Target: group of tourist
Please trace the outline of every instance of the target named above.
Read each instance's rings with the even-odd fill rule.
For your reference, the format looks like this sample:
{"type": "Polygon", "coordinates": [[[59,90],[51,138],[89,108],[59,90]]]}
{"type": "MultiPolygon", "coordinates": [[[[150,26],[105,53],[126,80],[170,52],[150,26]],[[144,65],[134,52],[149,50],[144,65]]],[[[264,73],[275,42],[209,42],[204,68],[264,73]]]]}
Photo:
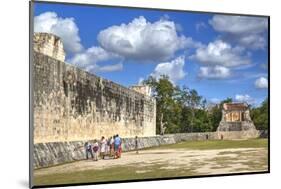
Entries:
{"type": "Polygon", "coordinates": [[[102,136],[100,141],[99,142],[95,139],[92,144],[90,141],[85,142],[84,146],[86,155],[86,159],[89,159],[89,153],[94,161],[98,161],[98,157],[102,158],[100,159],[105,159],[106,156],[110,158],[115,158],[113,159],[121,158],[122,146],[121,148],[122,141],[118,134],[107,139],[103,136],[102,136]]]}

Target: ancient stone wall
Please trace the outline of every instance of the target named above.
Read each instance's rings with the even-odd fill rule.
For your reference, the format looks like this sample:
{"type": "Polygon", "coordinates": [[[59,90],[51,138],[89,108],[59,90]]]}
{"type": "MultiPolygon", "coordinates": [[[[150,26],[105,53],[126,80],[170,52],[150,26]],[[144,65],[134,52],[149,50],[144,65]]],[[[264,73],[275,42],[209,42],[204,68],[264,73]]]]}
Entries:
{"type": "MultiPolygon", "coordinates": [[[[217,132],[191,133],[184,133],[164,135],[162,137],[161,135],[149,137],[139,137],[138,139],[139,149],[141,149],[158,146],[162,145],[173,144],[183,141],[209,140],[220,140],[245,139],[262,137],[263,138],[267,137],[267,131],[249,130],[251,131],[239,131],[217,132]]],[[[85,159],[85,151],[83,146],[86,141],[82,140],[83,141],[59,142],[39,143],[34,145],[34,168],[46,167],[63,163],[70,162],[77,160],[85,159]]],[[[122,138],[122,150],[123,152],[135,150],[135,138],[122,138]]]]}
{"type": "Polygon", "coordinates": [[[239,131],[256,130],[255,126],[250,116],[250,111],[248,105],[245,103],[225,103],[223,104],[222,113],[222,118],[219,125],[217,129],[217,131],[239,131]]]}
{"type": "Polygon", "coordinates": [[[103,136],[108,137],[118,133],[121,137],[147,136],[154,136],[156,133],[156,104],[153,98],[122,86],[111,81],[101,78],[51,57],[35,51],[33,62],[34,67],[33,69],[34,107],[34,143],[52,142],[75,141],[94,139],[99,139],[103,136]]]}
{"type": "Polygon", "coordinates": [[[52,34],[46,33],[35,33],[33,37],[33,47],[34,51],[39,52],[59,60],[62,61],[66,60],[65,59],[65,50],[64,52],[63,44],[59,37],[52,34]]]}
{"type": "Polygon", "coordinates": [[[130,86],[130,89],[132,89],[143,94],[148,95],[146,96],[151,96],[152,94],[151,87],[147,85],[136,85],[134,86],[130,86]]]}

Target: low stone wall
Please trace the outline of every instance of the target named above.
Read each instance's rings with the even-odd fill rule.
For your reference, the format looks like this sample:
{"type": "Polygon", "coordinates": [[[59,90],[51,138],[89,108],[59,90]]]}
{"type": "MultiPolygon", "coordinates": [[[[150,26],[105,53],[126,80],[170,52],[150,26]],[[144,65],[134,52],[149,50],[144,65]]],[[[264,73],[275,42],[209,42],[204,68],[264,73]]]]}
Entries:
{"type": "Polygon", "coordinates": [[[260,130],[259,133],[259,137],[262,138],[268,138],[268,130],[260,130]]]}
{"type": "MultiPolygon", "coordinates": [[[[34,145],[34,168],[41,168],[68,162],[85,159],[85,154],[84,145],[85,141],[73,141],[71,142],[59,142],[39,143],[34,145]]],[[[173,144],[183,141],[209,140],[218,140],[222,139],[226,140],[239,139],[243,139],[263,137],[267,137],[267,131],[262,131],[253,130],[249,131],[242,131],[220,132],[215,132],[193,133],[184,133],[172,134],[160,136],[161,135],[150,137],[139,137],[138,139],[139,149],[141,149],[158,146],[162,145],[173,144]]],[[[123,138],[122,141],[122,149],[124,152],[128,151],[135,150],[135,138],[123,138]]]]}

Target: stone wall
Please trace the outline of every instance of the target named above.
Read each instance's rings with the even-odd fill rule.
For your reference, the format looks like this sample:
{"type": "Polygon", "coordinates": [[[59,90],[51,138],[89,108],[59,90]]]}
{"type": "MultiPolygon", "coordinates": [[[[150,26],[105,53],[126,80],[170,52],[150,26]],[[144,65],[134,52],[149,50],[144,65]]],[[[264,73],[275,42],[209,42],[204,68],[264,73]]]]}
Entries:
{"type": "MultiPolygon", "coordinates": [[[[34,168],[46,167],[63,163],[70,162],[77,160],[85,159],[85,152],[83,146],[86,141],[73,141],[71,142],[61,142],[39,143],[34,145],[34,168]]],[[[221,140],[223,137],[223,140],[239,139],[243,139],[263,137],[267,137],[267,131],[241,131],[219,132],[190,133],[185,133],[173,134],[161,136],[160,135],[151,137],[139,137],[138,140],[139,145],[139,149],[141,149],[158,146],[162,145],[173,144],[183,141],[209,140],[221,140]]],[[[124,152],[128,151],[135,150],[135,138],[122,138],[122,148],[124,152]]]]}
{"type": "Polygon", "coordinates": [[[217,129],[217,131],[241,131],[256,130],[255,126],[250,116],[250,110],[248,104],[244,103],[225,103],[223,104],[222,113],[222,118],[217,129]]]}
{"type": "Polygon", "coordinates": [[[64,142],[94,139],[99,139],[103,136],[107,137],[118,134],[124,137],[145,136],[155,136],[156,132],[156,103],[154,98],[148,96],[127,88],[108,80],[96,76],[47,55],[42,54],[35,51],[33,62],[33,82],[34,94],[33,99],[34,106],[34,143],[60,142],[64,142]]]}
{"type": "Polygon", "coordinates": [[[61,61],[64,61],[65,59],[65,52],[63,48],[63,44],[59,37],[52,34],[46,33],[35,33],[33,39],[33,47],[34,51],[39,52],[43,54],[47,55],[61,61]]]}
{"type": "Polygon", "coordinates": [[[150,86],[146,85],[133,85],[135,86],[130,86],[130,89],[134,90],[143,94],[150,96],[152,95],[152,90],[150,86]]]}

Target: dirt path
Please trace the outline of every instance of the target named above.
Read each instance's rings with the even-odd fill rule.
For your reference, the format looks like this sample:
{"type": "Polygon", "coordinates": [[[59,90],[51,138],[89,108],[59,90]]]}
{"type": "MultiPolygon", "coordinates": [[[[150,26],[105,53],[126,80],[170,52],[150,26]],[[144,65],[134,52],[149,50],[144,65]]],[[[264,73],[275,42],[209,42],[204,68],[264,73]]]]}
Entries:
{"type": "Polygon", "coordinates": [[[192,169],[199,174],[210,174],[231,173],[238,172],[261,171],[267,170],[267,150],[263,148],[238,148],[233,149],[205,150],[168,149],[144,150],[137,154],[134,152],[123,153],[121,159],[114,159],[100,160],[96,162],[91,160],[85,160],[66,164],[53,167],[36,170],[34,171],[35,176],[46,175],[57,173],[66,173],[87,170],[101,170],[106,168],[131,165],[136,165],[139,167],[148,166],[148,170],[141,170],[140,173],[149,171],[149,165],[153,165],[157,164],[161,165],[161,169],[192,169]]]}

